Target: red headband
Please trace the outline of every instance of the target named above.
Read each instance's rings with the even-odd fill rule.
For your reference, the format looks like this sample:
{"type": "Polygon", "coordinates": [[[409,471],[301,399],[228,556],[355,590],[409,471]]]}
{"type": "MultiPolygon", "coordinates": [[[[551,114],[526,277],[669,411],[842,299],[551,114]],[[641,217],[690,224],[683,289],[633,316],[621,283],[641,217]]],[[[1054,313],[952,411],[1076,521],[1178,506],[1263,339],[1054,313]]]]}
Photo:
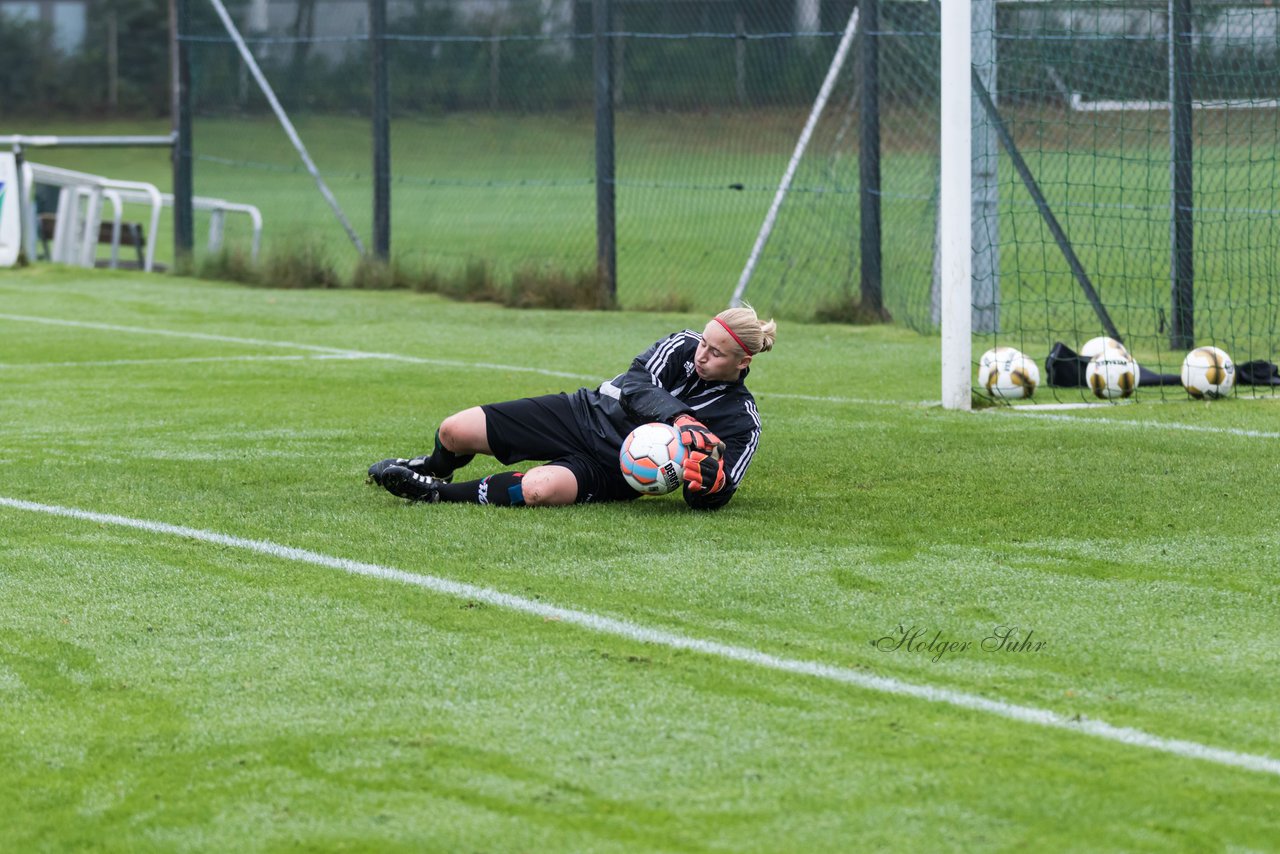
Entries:
{"type": "Polygon", "coordinates": [[[717,316],[712,318],[722,326],[725,330],[741,348],[743,352],[750,356],[754,355],[750,349],[743,342],[724,320],[717,316]]]}

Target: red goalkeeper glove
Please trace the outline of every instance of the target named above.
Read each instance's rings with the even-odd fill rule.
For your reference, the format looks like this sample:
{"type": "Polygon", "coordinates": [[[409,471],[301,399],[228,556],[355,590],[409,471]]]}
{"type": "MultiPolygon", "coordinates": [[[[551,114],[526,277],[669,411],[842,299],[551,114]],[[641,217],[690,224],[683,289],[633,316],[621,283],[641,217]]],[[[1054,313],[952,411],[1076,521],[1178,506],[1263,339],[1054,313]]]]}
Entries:
{"type": "Polygon", "coordinates": [[[690,454],[697,453],[708,455],[714,455],[718,460],[725,448],[724,443],[701,422],[689,414],[677,416],[673,425],[679,430],[681,443],[689,450],[690,454]]]}
{"type": "Polygon", "coordinates": [[[717,451],[714,456],[692,450],[686,457],[683,466],[683,478],[691,492],[713,494],[725,488],[726,481],[721,454],[717,451]]]}

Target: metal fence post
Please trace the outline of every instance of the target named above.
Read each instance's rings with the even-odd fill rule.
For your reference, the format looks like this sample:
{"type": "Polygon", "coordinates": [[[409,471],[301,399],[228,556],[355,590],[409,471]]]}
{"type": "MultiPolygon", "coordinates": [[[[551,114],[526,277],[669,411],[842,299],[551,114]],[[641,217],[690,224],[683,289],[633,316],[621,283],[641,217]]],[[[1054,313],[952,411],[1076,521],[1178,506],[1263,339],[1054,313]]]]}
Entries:
{"type": "Polygon", "coordinates": [[[617,304],[616,274],[616,239],[615,184],[612,37],[610,24],[612,8],[611,0],[593,0],[593,46],[595,126],[597,267],[602,307],[617,304]]]}
{"type": "Polygon", "coordinates": [[[1193,248],[1194,226],[1192,107],[1191,81],[1192,73],[1191,0],[1169,0],[1169,34],[1171,193],[1171,317],[1170,346],[1175,350],[1186,350],[1194,347],[1194,263],[1193,248]]]}
{"type": "Polygon", "coordinates": [[[373,165],[374,186],[373,191],[373,248],[376,256],[385,261],[390,257],[390,167],[388,74],[386,51],[386,26],[387,0],[369,0],[373,103],[372,109],[373,165]]]}
{"type": "Polygon", "coordinates": [[[172,120],[175,137],[172,153],[174,204],[173,215],[175,268],[184,272],[192,262],[194,242],[193,183],[190,60],[189,50],[183,37],[189,34],[190,17],[189,0],[171,0],[171,53],[173,60],[173,83],[172,120]]]}
{"type": "Polygon", "coordinates": [[[881,229],[881,187],[878,29],[880,0],[862,0],[859,42],[858,69],[861,95],[859,152],[861,307],[876,316],[884,315],[882,284],[881,229]]]}

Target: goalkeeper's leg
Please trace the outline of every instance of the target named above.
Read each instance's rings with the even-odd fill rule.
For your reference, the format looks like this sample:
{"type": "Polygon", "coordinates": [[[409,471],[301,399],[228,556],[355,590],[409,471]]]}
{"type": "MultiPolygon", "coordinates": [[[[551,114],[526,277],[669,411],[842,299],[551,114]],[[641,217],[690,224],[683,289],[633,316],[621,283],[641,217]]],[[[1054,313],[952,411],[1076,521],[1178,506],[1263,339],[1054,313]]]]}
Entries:
{"type": "Polygon", "coordinates": [[[524,474],[517,472],[501,472],[478,480],[440,485],[437,489],[438,501],[485,504],[500,506],[561,506],[575,503],[578,497],[578,480],[571,470],[558,464],[535,466],[524,474]]]}
{"type": "Polygon", "coordinates": [[[446,419],[437,431],[432,452],[412,459],[400,458],[385,459],[371,465],[368,470],[368,481],[385,487],[385,473],[392,467],[408,468],[414,473],[446,481],[451,480],[454,472],[472,461],[476,453],[491,454],[487,440],[487,428],[483,410],[477,407],[456,414],[446,419]]]}
{"type": "Polygon", "coordinates": [[[523,473],[507,470],[477,480],[439,485],[436,491],[437,502],[469,503],[500,506],[523,506],[526,502],[523,492],[523,473]]]}
{"type": "Polygon", "coordinates": [[[573,471],[558,465],[547,465],[535,467],[526,474],[510,471],[502,472],[476,480],[457,483],[445,483],[434,477],[416,474],[405,467],[392,465],[384,473],[383,486],[397,496],[426,503],[468,503],[501,506],[555,506],[573,504],[578,496],[578,483],[573,471]]]}
{"type": "Polygon", "coordinates": [[[442,478],[451,476],[453,472],[471,462],[476,454],[493,455],[488,441],[486,416],[482,408],[477,406],[451,415],[442,422],[436,434],[433,452],[425,461],[424,466],[434,475],[442,478]]]}
{"type": "Polygon", "coordinates": [[[533,467],[524,476],[522,486],[524,501],[531,506],[561,506],[575,503],[579,497],[579,482],[574,472],[569,468],[555,463],[533,467]]]}

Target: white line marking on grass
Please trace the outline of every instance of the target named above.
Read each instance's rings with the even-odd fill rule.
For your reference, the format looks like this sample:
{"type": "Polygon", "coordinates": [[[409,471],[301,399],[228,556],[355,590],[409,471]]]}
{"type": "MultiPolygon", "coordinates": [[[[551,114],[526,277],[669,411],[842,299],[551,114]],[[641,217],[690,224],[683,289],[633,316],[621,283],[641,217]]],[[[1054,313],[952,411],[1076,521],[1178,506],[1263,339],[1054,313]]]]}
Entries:
{"type": "Polygon", "coordinates": [[[853,398],[834,396],[825,396],[759,391],[755,394],[761,398],[775,398],[830,403],[876,406],[884,406],[922,408],[941,406],[941,401],[919,401],[853,398]]]}
{"type": "Polygon", "coordinates": [[[208,333],[178,331],[21,315],[0,314],[1,320],[117,332],[277,348],[295,349],[349,358],[364,358],[435,366],[528,373],[580,380],[600,380],[595,376],[550,370],[537,367],[419,357],[306,344],[301,343],[220,335],[208,333]]]}
{"type": "MultiPolygon", "coordinates": [[[[365,358],[444,367],[529,373],[596,383],[601,380],[599,376],[504,364],[418,357],[387,353],[353,350],[290,342],[237,337],[195,332],[186,332],[22,315],[0,314],[0,320],[5,320],[115,332],[182,338],[248,345],[298,349],[327,354],[342,358],[365,358]]],[[[921,402],[867,399],[768,392],[760,392],[759,396],[830,403],[861,405],[917,407],[939,406],[941,401],[921,402]]]]}
{"type": "Polygon", "coordinates": [[[1147,420],[1080,418],[1074,416],[1041,412],[1019,412],[1015,407],[1008,412],[1024,417],[1094,426],[1116,426],[1154,430],[1165,430],[1230,435],[1253,438],[1275,439],[1280,438],[1280,432],[1254,430],[1241,428],[1219,427],[1147,420]]]}
{"type": "MultiPolygon", "coordinates": [[[[552,370],[528,366],[419,357],[390,353],[356,350],[292,342],[219,335],[208,333],[170,330],[43,317],[0,313],[0,320],[178,338],[257,346],[304,350],[331,358],[380,360],[454,368],[526,373],[591,382],[600,381],[600,376],[552,370]]],[[[927,408],[941,406],[941,401],[906,401],[856,398],[759,391],[759,396],[828,403],[874,406],[900,406],[906,408],[927,408]]],[[[1241,435],[1275,438],[1278,434],[1216,428],[1185,426],[1152,422],[1105,422],[1213,432],[1236,432],[1241,435]]],[[[1068,417],[1018,411],[1029,407],[1015,407],[1009,411],[1029,417],[1068,417]]],[[[94,364],[133,364],[127,359],[94,364]]],[[[0,370],[16,366],[0,364],[0,370]]],[[[61,366],[50,362],[42,367],[61,366]]],[[[66,363],[66,367],[87,363],[66,363]]],[[[256,357],[242,357],[247,361],[256,357]]]]}
{"type": "Polygon", "coordinates": [[[1109,402],[1068,402],[1037,404],[1023,404],[1015,407],[1019,410],[1028,410],[1024,414],[1031,414],[1037,411],[1041,412],[1059,410],[1103,409],[1120,405],[1129,405],[1137,403],[1131,400],[1122,400],[1109,402]]]}
{"type": "Polygon", "coordinates": [[[0,319],[21,322],[105,331],[220,342],[307,350],[314,352],[348,354],[357,354],[359,352],[340,348],[220,335],[209,333],[170,330],[33,316],[5,314],[0,314],[0,319]]]}
{"type": "Polygon", "coordinates": [[[44,369],[49,368],[135,366],[175,364],[197,364],[231,362],[256,362],[353,360],[366,358],[360,355],[348,354],[317,354],[315,355],[255,355],[235,356],[138,359],[128,359],[31,363],[0,363],[0,370],[44,369]]]}
{"type": "MultiPolygon", "coordinates": [[[[418,365],[432,365],[440,367],[463,367],[474,370],[516,371],[523,374],[537,374],[587,382],[599,382],[599,376],[580,374],[523,365],[501,365],[494,362],[470,362],[453,359],[427,359],[423,357],[355,350],[286,341],[267,341],[261,338],[238,338],[233,335],[218,335],[201,332],[178,332],[172,329],[152,329],[145,326],[125,326],[81,320],[65,320],[58,318],[38,318],[32,315],[0,314],[0,320],[12,320],[18,323],[35,323],[53,326],[71,326],[75,329],[96,329],[102,332],[124,332],[141,335],[160,335],[167,338],[192,338],[198,341],[213,341],[226,344],[251,344],[258,347],[282,347],[325,354],[334,359],[376,359],[418,365]]],[[[855,406],[893,406],[916,407],[941,406],[942,401],[887,401],[854,397],[831,397],[818,394],[789,394],[778,392],[759,392],[760,397],[773,397],[821,403],[848,403],[855,406]]],[[[127,361],[101,362],[101,364],[126,365],[132,363],[127,361]]],[[[11,366],[0,364],[0,370],[11,366]]],[[[62,366],[53,362],[49,366],[62,366]]]]}
{"type": "Polygon", "coordinates": [[[1118,727],[1099,720],[1068,716],[1048,710],[1008,703],[950,689],[914,684],[842,667],[777,656],[750,648],[698,639],[613,618],[548,604],[466,583],[328,555],[261,540],[248,539],[200,529],[28,501],[0,496],[0,506],[183,538],[255,552],[270,557],[339,570],[352,574],[409,584],[438,593],[578,626],[589,630],[630,640],[698,653],[775,670],[847,684],[868,690],[955,706],[1039,726],[1069,731],[1178,756],[1280,776],[1280,760],[1262,755],[1242,753],[1185,740],[1166,738],[1128,727],[1118,727]]]}

